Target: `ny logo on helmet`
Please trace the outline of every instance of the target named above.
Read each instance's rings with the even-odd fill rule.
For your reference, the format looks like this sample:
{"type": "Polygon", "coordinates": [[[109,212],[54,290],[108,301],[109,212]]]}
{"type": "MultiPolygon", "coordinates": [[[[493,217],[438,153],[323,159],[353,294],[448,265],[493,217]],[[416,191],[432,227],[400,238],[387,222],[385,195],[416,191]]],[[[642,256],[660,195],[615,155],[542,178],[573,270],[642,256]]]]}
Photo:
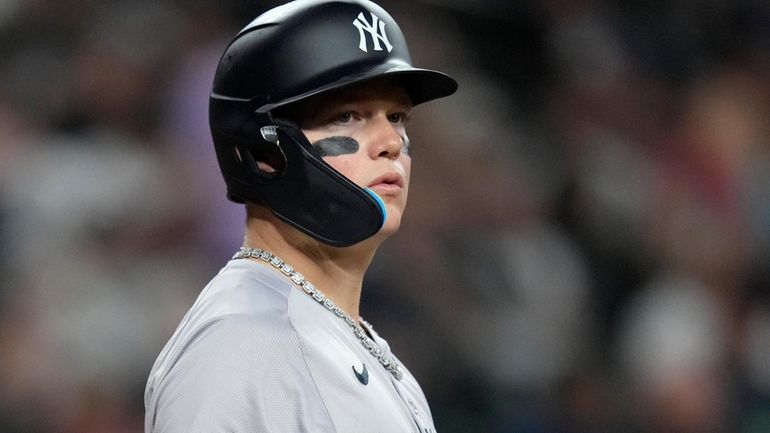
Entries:
{"type": "Polygon", "coordinates": [[[385,23],[372,13],[370,12],[372,19],[371,24],[367,21],[362,11],[353,22],[354,26],[358,29],[360,38],[359,47],[363,52],[368,52],[365,31],[371,35],[374,51],[382,51],[381,41],[384,45],[389,53],[393,48],[389,41],[385,32],[385,23]]]}

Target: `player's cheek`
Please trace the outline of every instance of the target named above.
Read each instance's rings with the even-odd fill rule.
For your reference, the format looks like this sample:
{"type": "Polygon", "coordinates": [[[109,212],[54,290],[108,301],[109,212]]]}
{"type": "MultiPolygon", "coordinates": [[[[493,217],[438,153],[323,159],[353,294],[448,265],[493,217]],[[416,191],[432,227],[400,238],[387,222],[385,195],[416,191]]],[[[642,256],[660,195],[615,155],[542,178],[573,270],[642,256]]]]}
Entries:
{"type": "Polygon", "coordinates": [[[408,182],[410,177],[411,171],[411,158],[408,156],[403,154],[396,159],[394,166],[404,180],[406,186],[408,186],[408,182]]]}
{"type": "Polygon", "coordinates": [[[331,156],[327,156],[322,158],[326,163],[351,181],[360,186],[362,181],[355,154],[343,154],[345,155],[331,156]]]}

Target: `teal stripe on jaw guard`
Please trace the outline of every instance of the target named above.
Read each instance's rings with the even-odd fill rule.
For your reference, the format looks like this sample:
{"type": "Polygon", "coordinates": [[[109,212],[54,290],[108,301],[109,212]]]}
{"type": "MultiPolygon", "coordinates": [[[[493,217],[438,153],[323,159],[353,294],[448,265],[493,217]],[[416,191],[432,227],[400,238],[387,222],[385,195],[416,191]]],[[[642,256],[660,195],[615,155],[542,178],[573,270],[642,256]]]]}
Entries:
{"type": "Polygon", "coordinates": [[[380,228],[384,225],[387,217],[387,213],[384,202],[382,200],[375,192],[368,188],[364,188],[364,192],[365,191],[373,198],[377,205],[381,213],[383,222],[380,228]]]}

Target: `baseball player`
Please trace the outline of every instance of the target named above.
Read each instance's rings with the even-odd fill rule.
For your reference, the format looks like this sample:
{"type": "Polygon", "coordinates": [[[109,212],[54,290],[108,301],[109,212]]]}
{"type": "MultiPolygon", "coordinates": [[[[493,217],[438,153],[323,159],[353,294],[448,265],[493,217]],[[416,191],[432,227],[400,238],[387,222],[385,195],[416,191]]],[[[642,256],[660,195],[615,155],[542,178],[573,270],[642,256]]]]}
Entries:
{"type": "Polygon", "coordinates": [[[382,8],[366,0],[298,0],[263,13],[236,35],[220,59],[210,98],[210,125],[217,156],[230,200],[246,204],[247,218],[244,245],[201,293],[152,367],[145,394],[146,433],[246,432],[435,433],[428,403],[415,379],[391,351],[386,341],[358,314],[363,276],[381,242],[398,229],[407,199],[410,174],[409,142],[405,124],[414,105],[453,94],[458,83],[443,73],[413,67],[403,35],[393,18],[382,8]]]}

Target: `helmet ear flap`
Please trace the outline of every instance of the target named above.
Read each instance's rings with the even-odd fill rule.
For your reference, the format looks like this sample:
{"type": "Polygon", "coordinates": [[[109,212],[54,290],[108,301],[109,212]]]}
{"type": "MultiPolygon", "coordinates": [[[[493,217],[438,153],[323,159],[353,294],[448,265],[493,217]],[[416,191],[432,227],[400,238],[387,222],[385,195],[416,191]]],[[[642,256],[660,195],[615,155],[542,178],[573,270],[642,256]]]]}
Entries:
{"type": "Polygon", "coordinates": [[[260,202],[269,207],[276,216],[308,235],[329,245],[339,247],[349,246],[364,240],[380,230],[386,218],[384,205],[374,193],[358,186],[328,165],[318,156],[302,131],[289,123],[277,122],[262,128],[266,137],[277,140],[288,161],[285,170],[272,180],[263,183],[267,188],[263,188],[259,196],[260,202]]]}

